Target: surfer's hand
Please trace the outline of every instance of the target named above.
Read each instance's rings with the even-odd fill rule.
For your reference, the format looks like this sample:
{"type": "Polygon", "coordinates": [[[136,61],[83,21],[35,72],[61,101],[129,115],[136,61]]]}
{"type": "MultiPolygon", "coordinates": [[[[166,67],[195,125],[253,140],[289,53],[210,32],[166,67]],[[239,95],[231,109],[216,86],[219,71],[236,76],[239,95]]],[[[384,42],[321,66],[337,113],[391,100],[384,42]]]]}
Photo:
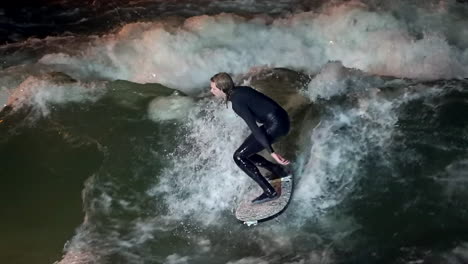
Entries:
{"type": "Polygon", "coordinates": [[[276,161],[278,163],[282,165],[287,165],[291,162],[290,161],[284,158],[280,155],[276,153],[272,152],[274,153],[271,153],[271,155],[276,161]]]}

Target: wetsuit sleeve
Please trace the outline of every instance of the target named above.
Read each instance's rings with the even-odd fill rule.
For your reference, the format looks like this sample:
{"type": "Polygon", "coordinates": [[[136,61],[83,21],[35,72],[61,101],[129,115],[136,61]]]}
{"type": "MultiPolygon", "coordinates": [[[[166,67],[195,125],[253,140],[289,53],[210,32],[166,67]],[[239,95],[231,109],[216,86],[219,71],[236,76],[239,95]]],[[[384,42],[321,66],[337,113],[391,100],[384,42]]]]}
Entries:
{"type": "Polygon", "coordinates": [[[274,151],[267,137],[267,135],[264,130],[257,125],[256,120],[252,113],[251,112],[248,108],[249,107],[236,107],[238,108],[233,108],[234,110],[247,124],[255,138],[263,147],[269,151],[269,153],[273,153],[274,151]]]}

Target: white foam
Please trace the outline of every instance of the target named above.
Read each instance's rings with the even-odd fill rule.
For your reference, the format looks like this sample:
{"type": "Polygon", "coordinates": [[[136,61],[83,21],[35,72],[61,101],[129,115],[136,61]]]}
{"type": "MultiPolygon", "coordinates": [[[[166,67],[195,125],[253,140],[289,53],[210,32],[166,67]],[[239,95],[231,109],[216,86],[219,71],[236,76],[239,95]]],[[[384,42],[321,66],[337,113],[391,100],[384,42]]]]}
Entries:
{"type": "Polygon", "coordinates": [[[462,259],[463,261],[467,261],[468,259],[468,242],[461,242],[456,248],[452,250],[452,253],[458,257],[458,260],[462,259]]]}
{"type": "Polygon", "coordinates": [[[224,211],[232,208],[236,198],[243,189],[247,186],[250,179],[238,169],[232,158],[233,153],[245,137],[248,129],[241,119],[236,117],[231,109],[226,109],[225,105],[220,105],[214,101],[204,101],[198,103],[189,114],[187,123],[188,133],[185,139],[181,139],[177,151],[171,155],[172,164],[168,166],[160,176],[160,182],[150,191],[152,195],[161,194],[169,210],[167,217],[178,221],[187,217],[194,221],[206,224],[216,224],[224,211]]]}
{"type": "Polygon", "coordinates": [[[372,87],[372,83],[383,83],[380,79],[367,76],[358,71],[345,70],[340,64],[334,63],[325,66],[310,84],[305,92],[314,102],[317,98],[329,98],[335,95],[345,94],[350,98],[357,98],[356,104],[350,100],[346,103],[335,104],[331,102],[326,113],[322,117],[318,126],[302,135],[310,138],[311,146],[305,146],[300,154],[296,173],[299,182],[296,189],[294,199],[298,207],[298,221],[305,220],[325,209],[340,203],[344,197],[352,191],[355,183],[359,176],[360,162],[371,150],[377,147],[385,147],[392,135],[393,127],[397,120],[395,107],[399,104],[399,100],[389,100],[378,94],[376,87],[372,87]]]}
{"type": "Polygon", "coordinates": [[[202,238],[202,237],[198,239],[197,244],[200,248],[201,252],[205,252],[203,253],[209,252],[212,248],[212,244],[210,240],[205,238],[202,238]]]}
{"type": "Polygon", "coordinates": [[[465,156],[464,158],[455,160],[451,163],[447,165],[443,173],[439,173],[433,177],[435,181],[439,182],[443,189],[447,199],[449,200],[458,199],[463,199],[464,194],[467,192],[468,188],[467,184],[468,182],[468,160],[465,156]]]}
{"type": "Polygon", "coordinates": [[[230,261],[225,264],[269,264],[269,262],[260,257],[247,257],[234,261],[230,261]]]}
{"type": "Polygon", "coordinates": [[[330,65],[326,65],[309,85],[304,93],[314,102],[319,98],[329,98],[336,95],[345,95],[348,99],[344,102],[333,103],[330,99],[327,104],[327,110],[321,117],[319,126],[301,136],[309,138],[310,146],[304,146],[299,158],[296,174],[299,178],[294,198],[298,207],[298,221],[305,220],[321,211],[339,204],[353,189],[360,176],[360,163],[373,151],[387,149],[391,141],[398,118],[398,110],[401,105],[412,100],[437,94],[444,88],[435,86],[428,88],[422,85],[413,87],[406,85],[402,79],[398,83],[390,81],[394,85],[404,86],[408,89],[402,89],[390,95],[381,92],[380,88],[385,89],[386,81],[377,77],[369,76],[359,71],[352,71],[348,69],[341,69],[339,64],[334,63],[330,65]]]}
{"type": "Polygon", "coordinates": [[[174,95],[170,95],[172,96],[159,97],[151,101],[148,108],[148,115],[150,119],[156,122],[161,121],[166,121],[170,120],[186,118],[188,114],[190,109],[195,105],[194,101],[190,97],[174,95]]]}
{"type": "MultiPolygon", "coordinates": [[[[417,21],[410,23],[398,19],[390,12],[369,10],[365,5],[355,1],[331,6],[318,13],[313,12],[294,14],[287,18],[272,20],[259,15],[251,20],[228,14],[192,17],[175,27],[158,23],[137,23],[126,25],[117,34],[110,34],[78,48],[82,51],[79,55],[70,55],[65,52],[48,54],[41,59],[41,63],[49,65],[59,65],[69,74],[75,77],[97,76],[113,79],[125,79],[137,82],[157,82],[170,87],[180,88],[187,92],[194,91],[206,86],[209,79],[216,72],[224,71],[236,74],[245,73],[249,68],[267,65],[271,67],[288,67],[296,69],[303,69],[309,72],[317,72],[323,64],[330,60],[341,61],[346,67],[359,69],[374,74],[426,79],[462,77],[468,76],[468,62],[466,52],[467,43],[463,38],[449,37],[458,41],[451,45],[447,41],[447,32],[441,30],[443,19],[433,30],[428,29],[420,36],[414,36],[413,29],[424,26],[417,21]]],[[[446,11],[444,16],[451,20],[455,20],[463,35],[467,35],[468,20],[460,18],[446,11]]],[[[434,13],[439,11],[425,10],[434,13]]]]}
{"type": "Polygon", "coordinates": [[[10,97],[10,93],[6,87],[1,87],[0,90],[0,109],[5,106],[7,105],[8,99],[10,97]]]}
{"type": "Polygon", "coordinates": [[[306,91],[309,98],[313,101],[319,98],[329,99],[331,97],[343,93],[346,89],[346,76],[345,72],[346,70],[341,63],[335,62],[337,63],[329,63],[324,66],[320,71],[312,80],[308,85],[308,89],[306,91]]]}
{"type": "Polygon", "coordinates": [[[15,109],[19,109],[25,106],[30,106],[37,110],[36,114],[44,116],[50,114],[51,108],[55,105],[71,102],[93,102],[99,99],[104,94],[105,90],[103,84],[93,83],[70,82],[66,83],[57,83],[52,81],[47,78],[42,78],[30,76],[17,87],[13,90],[9,91],[10,94],[7,103],[15,109]]]}
{"type": "Polygon", "coordinates": [[[166,264],[185,264],[189,263],[190,258],[187,256],[181,256],[177,254],[171,254],[173,255],[169,255],[163,263],[166,264]]]}
{"type": "Polygon", "coordinates": [[[304,264],[313,263],[330,264],[336,262],[330,250],[311,250],[310,254],[302,254],[297,256],[291,259],[296,259],[292,261],[287,261],[281,258],[278,253],[270,255],[259,257],[250,256],[241,258],[242,259],[228,261],[226,264],[269,264],[273,263],[294,264],[304,264]]]}

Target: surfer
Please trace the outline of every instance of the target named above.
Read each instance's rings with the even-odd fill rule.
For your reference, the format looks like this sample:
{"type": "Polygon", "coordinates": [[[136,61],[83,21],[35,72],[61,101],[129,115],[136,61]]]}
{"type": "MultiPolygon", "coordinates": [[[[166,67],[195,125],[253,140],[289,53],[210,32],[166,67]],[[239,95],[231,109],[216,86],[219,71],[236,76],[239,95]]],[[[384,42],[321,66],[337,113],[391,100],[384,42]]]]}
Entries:
{"type": "Polygon", "coordinates": [[[290,127],[290,122],[287,112],[277,103],[267,96],[247,86],[235,86],[233,80],[229,74],[223,72],[215,75],[210,79],[211,93],[216,97],[221,98],[225,101],[226,107],[229,100],[232,104],[232,108],[236,114],[240,116],[246,123],[252,132],[235,152],[233,156],[235,163],[263,189],[263,193],[252,201],[254,203],[261,203],[273,200],[280,196],[269,182],[260,172],[256,166],[262,167],[270,171],[280,177],[284,177],[288,175],[281,165],[272,163],[257,153],[265,149],[267,150],[276,162],[282,165],[288,165],[290,162],[274,151],[271,144],[277,141],[279,138],[288,134],[290,127]],[[257,122],[263,124],[258,127],[257,122]]]}

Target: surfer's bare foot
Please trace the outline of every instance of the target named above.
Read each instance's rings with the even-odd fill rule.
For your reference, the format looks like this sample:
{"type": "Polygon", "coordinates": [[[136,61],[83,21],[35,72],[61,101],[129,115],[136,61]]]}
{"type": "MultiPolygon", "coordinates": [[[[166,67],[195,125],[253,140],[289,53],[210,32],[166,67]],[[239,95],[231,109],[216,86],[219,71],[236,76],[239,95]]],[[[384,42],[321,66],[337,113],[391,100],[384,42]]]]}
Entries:
{"type": "Polygon", "coordinates": [[[274,200],[278,198],[280,196],[276,191],[270,194],[266,192],[263,193],[258,197],[253,200],[252,201],[253,204],[258,204],[274,200]]]}

